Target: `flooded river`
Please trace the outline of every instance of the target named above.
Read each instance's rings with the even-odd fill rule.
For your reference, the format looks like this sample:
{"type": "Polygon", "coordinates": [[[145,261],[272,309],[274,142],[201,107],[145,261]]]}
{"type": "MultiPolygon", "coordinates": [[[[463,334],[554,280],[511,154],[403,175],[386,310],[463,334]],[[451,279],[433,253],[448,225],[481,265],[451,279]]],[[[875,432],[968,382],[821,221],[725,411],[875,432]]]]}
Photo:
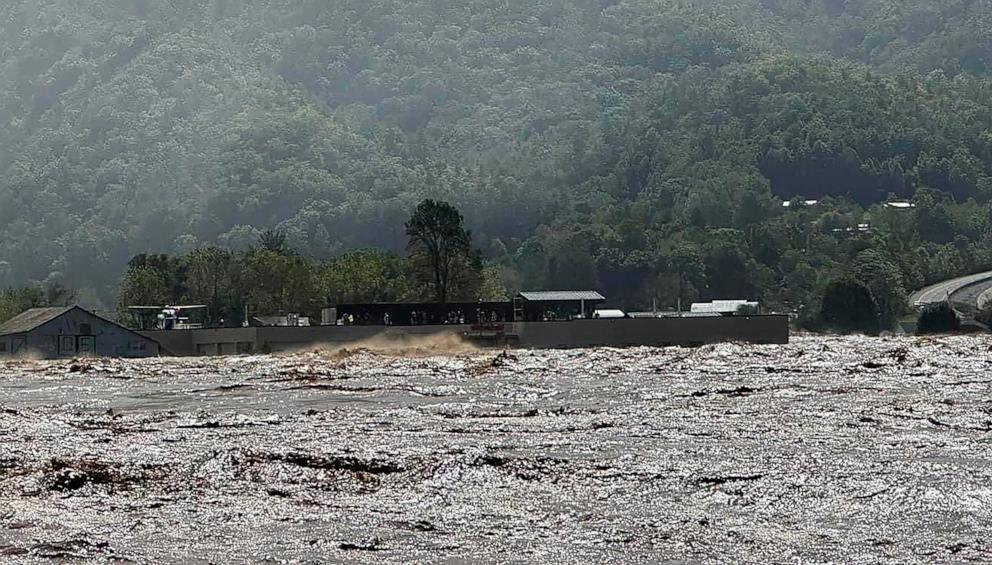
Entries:
{"type": "Polygon", "coordinates": [[[899,339],[799,337],[789,346],[722,345],[699,348],[451,353],[350,351],[259,357],[131,361],[11,362],[0,364],[0,562],[21,562],[331,562],[387,563],[570,562],[777,562],[918,563],[992,561],[992,340],[987,338],[899,339]]]}

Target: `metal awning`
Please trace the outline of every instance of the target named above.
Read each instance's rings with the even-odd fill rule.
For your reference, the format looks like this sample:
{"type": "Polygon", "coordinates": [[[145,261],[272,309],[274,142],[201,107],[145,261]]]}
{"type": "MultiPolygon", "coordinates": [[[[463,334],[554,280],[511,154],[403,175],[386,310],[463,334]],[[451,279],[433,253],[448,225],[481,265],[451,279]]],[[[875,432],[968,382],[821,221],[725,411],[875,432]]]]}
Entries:
{"type": "Polygon", "coordinates": [[[587,301],[591,302],[604,301],[607,299],[597,291],[534,291],[532,292],[522,292],[518,295],[525,300],[531,302],[570,302],[587,301]]]}

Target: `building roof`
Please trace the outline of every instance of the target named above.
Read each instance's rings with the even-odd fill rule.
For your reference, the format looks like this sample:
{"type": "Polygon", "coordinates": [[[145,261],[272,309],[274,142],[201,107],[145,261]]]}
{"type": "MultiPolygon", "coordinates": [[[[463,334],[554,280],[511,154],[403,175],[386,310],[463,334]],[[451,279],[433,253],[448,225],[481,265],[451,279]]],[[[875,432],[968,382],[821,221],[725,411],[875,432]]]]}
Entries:
{"type": "Polygon", "coordinates": [[[705,318],[722,317],[721,313],[715,312],[659,311],[657,312],[629,312],[628,316],[635,319],[650,319],[655,318],[659,319],[678,318],[705,318]]]}
{"type": "MultiPolygon", "coordinates": [[[[280,316],[256,316],[252,317],[253,322],[263,327],[288,327],[292,326],[290,316],[286,315],[280,316]]],[[[310,327],[310,318],[305,316],[295,316],[296,326],[306,327],[310,327]]]]}
{"type": "Polygon", "coordinates": [[[607,299],[597,291],[539,291],[537,292],[521,292],[519,296],[528,301],[537,302],[554,302],[577,301],[604,301],[607,299]]]}
{"type": "Polygon", "coordinates": [[[24,333],[29,332],[75,308],[73,307],[51,307],[47,308],[37,308],[28,310],[0,325],[0,335],[6,335],[24,333]]]}
{"type": "MultiPolygon", "coordinates": [[[[815,206],[820,202],[817,200],[805,200],[801,202],[807,206],[815,206]]],[[[782,206],[787,208],[792,206],[792,201],[787,200],[782,202],[782,206]]]]}
{"type": "Polygon", "coordinates": [[[708,303],[693,303],[691,306],[691,312],[696,313],[726,313],[730,314],[735,313],[743,306],[753,307],[756,308],[760,306],[758,302],[753,302],[745,300],[716,300],[708,303]]]}
{"type": "Polygon", "coordinates": [[[627,317],[626,313],[621,310],[617,309],[605,309],[601,310],[596,310],[594,313],[594,318],[607,319],[622,319],[627,317]]]}

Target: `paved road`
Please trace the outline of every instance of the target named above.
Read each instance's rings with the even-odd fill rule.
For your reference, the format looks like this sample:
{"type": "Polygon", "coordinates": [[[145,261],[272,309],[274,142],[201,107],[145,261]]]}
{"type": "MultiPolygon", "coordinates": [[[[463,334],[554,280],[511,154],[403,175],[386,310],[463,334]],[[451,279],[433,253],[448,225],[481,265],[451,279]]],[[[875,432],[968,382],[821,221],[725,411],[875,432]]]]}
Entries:
{"type": "Polygon", "coordinates": [[[957,307],[962,308],[974,315],[983,308],[983,296],[987,295],[992,288],[992,279],[984,279],[966,286],[951,295],[951,300],[957,307]]]}
{"type": "Polygon", "coordinates": [[[978,297],[977,302],[977,306],[979,310],[983,310],[991,304],[992,304],[992,287],[983,291],[978,297]]]}
{"type": "Polygon", "coordinates": [[[958,278],[936,284],[913,293],[910,297],[910,305],[916,307],[921,307],[929,304],[942,302],[950,298],[956,302],[975,305],[981,295],[987,290],[992,289],[992,271],[988,271],[958,278]]]}

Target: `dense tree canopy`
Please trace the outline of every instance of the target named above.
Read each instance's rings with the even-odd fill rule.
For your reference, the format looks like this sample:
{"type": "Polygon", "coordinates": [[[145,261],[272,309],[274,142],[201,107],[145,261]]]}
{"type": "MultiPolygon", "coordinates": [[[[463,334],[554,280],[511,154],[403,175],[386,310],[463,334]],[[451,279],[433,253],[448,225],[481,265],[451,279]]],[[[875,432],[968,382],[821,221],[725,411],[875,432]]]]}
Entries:
{"type": "MultiPolygon", "coordinates": [[[[481,262],[475,260],[471,234],[464,226],[464,219],[460,212],[448,203],[427,199],[418,205],[409,221],[405,225],[409,240],[408,245],[415,267],[414,272],[426,288],[430,289],[430,297],[433,302],[444,303],[451,298],[459,282],[481,270],[481,262]]],[[[470,291],[466,294],[476,294],[470,291]]]]}
{"type": "Polygon", "coordinates": [[[74,292],[57,284],[48,284],[36,286],[17,288],[0,288],[0,324],[16,316],[29,309],[44,307],[67,306],[71,305],[78,299],[74,292]]]}
{"type": "MultiPolygon", "coordinates": [[[[217,248],[200,249],[178,256],[138,256],[131,261],[118,290],[118,318],[138,328],[150,321],[142,316],[157,312],[134,312],[129,306],[206,305],[206,311],[195,314],[199,320],[213,326],[239,326],[253,316],[299,314],[319,320],[325,307],[341,304],[414,301],[430,301],[437,290],[433,263],[424,264],[423,250],[414,245],[408,257],[374,250],[356,250],[324,262],[308,259],[282,243],[278,233],[263,233],[255,245],[244,251],[234,252],[217,248]]],[[[494,267],[484,269],[470,249],[458,247],[448,258],[461,264],[451,270],[447,290],[452,298],[468,302],[479,300],[506,300],[509,292],[501,272],[494,267]]],[[[0,291],[0,316],[4,315],[5,300],[17,305],[27,301],[40,303],[53,292],[30,289],[0,291]]],[[[458,211],[429,200],[410,220],[410,225],[424,222],[424,215],[444,210],[443,215],[459,219],[458,211]]]]}
{"type": "Polygon", "coordinates": [[[922,334],[931,334],[952,332],[959,331],[961,327],[961,323],[958,315],[950,304],[945,302],[935,304],[931,304],[924,308],[918,319],[918,332],[922,334]]]}
{"type": "Polygon", "coordinates": [[[424,198],[449,201],[460,210],[486,265],[474,265],[473,290],[497,276],[512,288],[599,288],[626,308],[682,305],[695,299],[757,298],[771,308],[819,313],[824,282],[838,273],[856,274],[878,302],[883,327],[904,313],[895,306],[906,292],[938,279],[992,266],[992,6],[960,0],[600,0],[507,2],[412,0],[188,0],[161,2],[126,0],[10,0],[0,10],[0,286],[63,282],[94,306],[113,306],[121,278],[144,297],[196,295],[214,311],[233,311],[232,287],[262,309],[285,307],[302,295],[308,308],[342,297],[382,298],[399,296],[394,280],[413,275],[392,256],[408,243],[404,222],[424,198]],[[307,287],[283,275],[318,268],[307,287]],[[354,267],[356,280],[342,282],[336,264],[354,267]],[[176,279],[153,282],[148,268],[176,279]],[[911,201],[914,207],[887,207],[888,201],[911,201]],[[170,253],[167,264],[149,253],[170,253]]]}
{"type": "Polygon", "coordinates": [[[859,332],[871,334],[879,332],[880,313],[878,304],[870,289],[863,283],[853,278],[844,277],[832,281],[827,285],[823,295],[820,319],[824,329],[843,332],[859,332]]]}

